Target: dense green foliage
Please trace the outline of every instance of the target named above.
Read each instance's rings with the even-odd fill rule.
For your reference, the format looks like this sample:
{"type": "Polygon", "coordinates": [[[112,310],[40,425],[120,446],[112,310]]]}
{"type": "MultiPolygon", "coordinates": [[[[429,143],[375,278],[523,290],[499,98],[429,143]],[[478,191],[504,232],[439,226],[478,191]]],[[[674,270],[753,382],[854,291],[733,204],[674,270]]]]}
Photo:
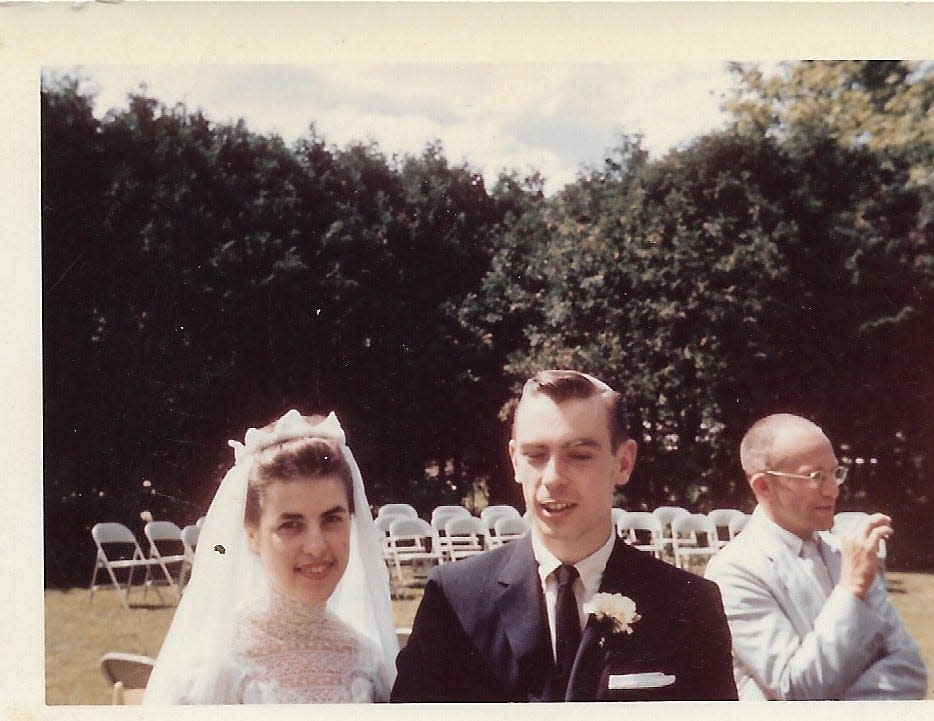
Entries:
{"type": "MultiPolygon", "coordinates": [[[[742,89],[729,104],[736,123],[652,162],[636,139],[622,137],[603,163],[551,198],[543,195],[541,178],[503,175],[491,190],[469,165],[451,166],[437,144],[418,157],[386,158],[375,145],[330,146],[312,129],[296,146],[141,96],[99,122],[73,80],[50,83],[42,91],[44,453],[47,584],[82,583],[90,569],[90,525],[111,518],[138,528],[141,509],[185,524],[203,513],[230,456],[225,441],[293,406],[309,411],[338,410],[376,502],[410,499],[423,509],[462,496],[473,482],[485,481],[494,500],[518,501],[505,453],[510,398],[523,378],[542,366],[573,366],[592,371],[628,393],[641,462],[620,501],[629,507],[675,501],[699,507],[750,504],[737,459],[738,439],[755,418],[780,409],[805,414],[820,422],[856,467],[841,507],[891,510],[905,532],[930,515],[932,428],[932,324],[934,188],[934,74],[928,65],[853,63],[794,63],[768,79],[751,67],[735,67],[742,89]]],[[[903,562],[931,564],[931,550],[904,544],[903,562]]]]}

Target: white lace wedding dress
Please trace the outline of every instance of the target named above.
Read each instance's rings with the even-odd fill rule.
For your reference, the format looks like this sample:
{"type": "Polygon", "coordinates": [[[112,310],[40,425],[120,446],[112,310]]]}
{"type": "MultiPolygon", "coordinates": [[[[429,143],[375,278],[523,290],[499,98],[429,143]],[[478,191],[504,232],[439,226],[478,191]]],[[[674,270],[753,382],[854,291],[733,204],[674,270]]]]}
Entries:
{"type": "Polygon", "coordinates": [[[325,604],[311,606],[272,590],[267,601],[240,610],[230,657],[218,669],[214,684],[216,704],[250,704],[367,703],[387,700],[388,690],[377,688],[377,653],[374,645],[328,611],[325,604]]]}

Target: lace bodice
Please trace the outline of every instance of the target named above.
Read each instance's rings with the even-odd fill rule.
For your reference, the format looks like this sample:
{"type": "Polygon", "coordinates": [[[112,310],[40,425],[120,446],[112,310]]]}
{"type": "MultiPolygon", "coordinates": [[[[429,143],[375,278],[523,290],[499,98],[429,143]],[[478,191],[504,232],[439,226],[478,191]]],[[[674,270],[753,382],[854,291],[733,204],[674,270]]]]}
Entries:
{"type": "Polygon", "coordinates": [[[310,606],[272,589],[268,598],[243,609],[240,613],[233,645],[234,687],[241,703],[318,703],[373,702],[374,698],[374,683],[376,668],[375,650],[370,642],[327,611],[325,604],[310,606]]]}

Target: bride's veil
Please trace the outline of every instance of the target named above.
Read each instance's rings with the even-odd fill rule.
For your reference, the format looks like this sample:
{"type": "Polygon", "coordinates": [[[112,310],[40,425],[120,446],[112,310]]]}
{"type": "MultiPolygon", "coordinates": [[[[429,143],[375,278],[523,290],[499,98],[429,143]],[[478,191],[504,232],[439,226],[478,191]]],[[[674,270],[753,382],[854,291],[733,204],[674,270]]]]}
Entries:
{"type": "Polygon", "coordinates": [[[329,610],[371,641],[377,653],[376,699],[387,699],[395,674],[394,662],[398,647],[389,595],[388,572],[382,556],[382,541],[372,519],[361,475],[335,414],[313,427],[294,409],[283,416],[271,432],[250,428],[243,444],[231,440],[237,461],[221,482],[202,525],[191,575],[157,659],[144,696],[145,704],[201,703],[206,704],[223,702],[225,681],[223,670],[230,659],[237,607],[264,592],[267,586],[257,555],[250,550],[243,525],[248,476],[255,451],[270,443],[301,437],[323,437],[337,440],[352,474],[355,512],[352,521],[350,560],[346,571],[328,603],[329,610]]]}

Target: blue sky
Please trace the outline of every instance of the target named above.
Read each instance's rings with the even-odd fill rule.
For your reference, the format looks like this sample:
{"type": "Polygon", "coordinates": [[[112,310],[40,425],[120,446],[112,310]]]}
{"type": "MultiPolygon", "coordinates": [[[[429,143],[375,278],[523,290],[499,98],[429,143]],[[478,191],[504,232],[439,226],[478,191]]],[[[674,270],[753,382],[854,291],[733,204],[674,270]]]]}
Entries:
{"type": "Polygon", "coordinates": [[[199,108],[216,123],[244,118],[251,131],[277,133],[289,142],[307,133],[311,122],[328,142],[342,147],[353,140],[376,141],[385,154],[418,153],[431,141],[441,140],[450,163],[466,161],[492,179],[501,169],[538,170],[545,174],[549,193],[572,181],[583,167],[599,163],[621,133],[642,133],[645,145],[655,157],[725,122],[720,106],[733,81],[723,60],[694,60],[612,63],[537,62],[336,63],[315,65],[95,65],[46,67],[46,72],[75,74],[85,79],[84,87],[96,94],[96,114],[126,106],[127,94],[145,83],[148,93],[168,105],[182,102],[191,110],[199,108]]]}

